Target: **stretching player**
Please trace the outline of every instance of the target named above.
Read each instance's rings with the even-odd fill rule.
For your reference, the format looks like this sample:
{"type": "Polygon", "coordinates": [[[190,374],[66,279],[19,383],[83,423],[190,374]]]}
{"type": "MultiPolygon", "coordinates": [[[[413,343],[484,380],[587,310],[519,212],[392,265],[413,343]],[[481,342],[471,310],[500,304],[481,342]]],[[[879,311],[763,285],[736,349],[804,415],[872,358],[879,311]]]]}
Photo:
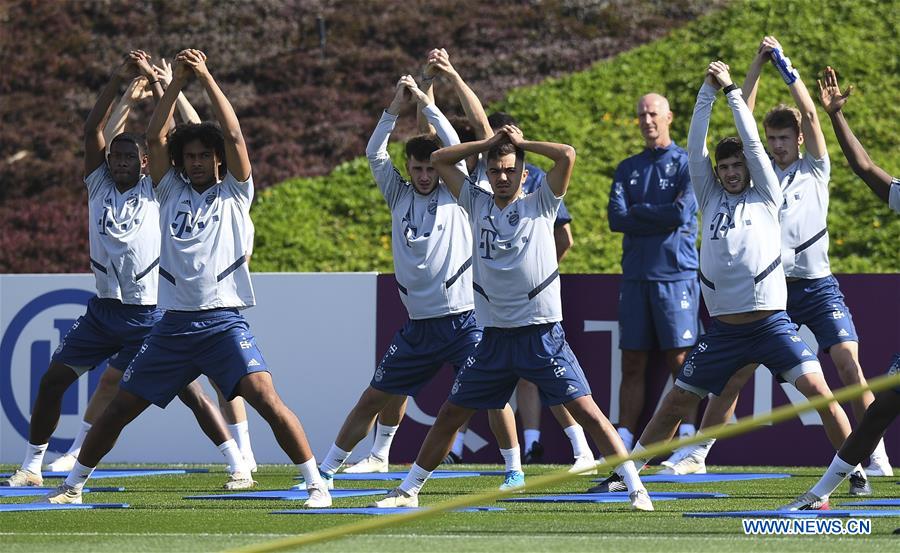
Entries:
{"type": "MultiPolygon", "coordinates": [[[[829,198],[830,162],[814,102],[802,80],[788,62],[781,67],[797,109],[782,104],[769,111],[763,121],[767,143],[772,157],[773,168],[779,180],[785,202],[779,214],[782,232],[782,259],[788,283],[787,314],[795,324],[807,326],[813,332],[820,347],[830,354],[844,385],[866,384],[858,359],[858,340],[851,316],[835,278],[831,273],[828,255],[828,237],[826,223],[829,198]],[[800,144],[805,145],[806,155],[800,156],[800,144]]],[[[754,371],[743,371],[732,380],[720,396],[712,399],[704,416],[703,428],[726,423],[730,419],[737,401],[737,394],[754,371]]],[[[764,37],[742,86],[749,108],[753,111],[760,73],[767,61],[775,62],[773,54],[784,60],[782,46],[772,37],[764,37]]],[[[673,468],[682,474],[705,471],[705,459],[714,441],[709,441],[679,450],[683,456],[673,468]]],[[[882,440],[876,447],[866,474],[877,476],[890,476],[892,471],[882,440]]],[[[871,491],[865,475],[857,473],[850,476],[851,495],[868,495],[871,491]]],[[[856,419],[861,420],[866,408],[875,398],[870,391],[851,403],[856,419]]]]}
{"type": "MultiPolygon", "coordinates": [[[[544,405],[564,404],[573,417],[590,433],[603,456],[625,455],[627,451],[615,430],[591,398],[589,385],[563,333],[560,288],[552,226],[561,200],[567,189],[575,161],[575,150],[569,145],[525,140],[517,127],[506,126],[491,138],[444,148],[432,154],[432,163],[461,206],[467,211],[477,245],[473,257],[476,311],[485,328],[482,341],[462,369],[423,444],[414,465],[400,486],[373,505],[380,507],[417,506],[420,489],[448,451],[458,428],[479,409],[495,409],[505,405],[521,377],[537,383],[544,405]],[[526,150],[549,158],[553,163],[542,186],[529,196],[520,196],[526,150]],[[486,154],[487,174],[492,193],[486,191],[457,164],[473,154],[486,154]]],[[[633,508],[652,511],[653,506],[632,462],[628,460],[616,468],[628,485],[633,508]]]]}
{"type": "MultiPolygon", "coordinates": [[[[881,441],[886,429],[900,414],[900,386],[879,393],[868,407],[861,421],[837,453],[819,482],[795,501],[782,508],[788,510],[816,510],[829,508],[828,498],[857,465],[868,457],[881,441]]],[[[823,81],[819,81],[821,103],[828,114],[842,150],[855,174],[860,177],[881,200],[888,203],[891,209],[900,214],[900,179],[894,178],[872,161],[850,128],[843,114],[842,109],[852,90],[852,86],[847,88],[846,93],[841,93],[835,73],[831,67],[826,67],[823,81]]],[[[894,354],[887,374],[900,374],[900,354],[894,354]]]]}
{"type": "MultiPolygon", "coordinates": [[[[141,69],[147,75],[150,69],[142,53],[132,52],[112,76],[98,98],[85,123],[84,181],[88,191],[90,224],[90,260],[96,279],[97,295],[89,301],[87,312],[75,323],[53,355],[50,366],[42,379],[32,413],[26,456],[21,467],[3,484],[7,486],[42,486],[41,465],[49,440],[59,421],[63,395],[72,383],[106,359],[110,363],[102,379],[117,382],[140,348],[142,343],[162,314],[156,307],[159,251],[160,253],[159,210],[150,179],[140,174],[147,161],[143,139],[133,134],[120,134],[112,138],[107,159],[103,125],[121,83],[141,69]]],[[[178,390],[180,399],[192,410],[203,430],[222,452],[233,472],[226,489],[249,488],[247,469],[235,442],[228,433],[223,420],[197,382],[185,382],[178,390]]],[[[153,88],[157,97],[163,93],[155,81],[153,88]]]]}
{"type": "MultiPolygon", "coordinates": [[[[779,181],[761,143],[755,123],[738,87],[732,83],[726,64],[717,61],[710,64],[696,102],[688,139],[690,175],[704,220],[699,274],[704,300],[713,319],[711,326],[685,361],[674,387],[665,397],[660,408],[648,424],[634,450],[639,453],[646,445],[668,442],[684,416],[695,411],[700,401],[710,393],[719,395],[732,375],[749,363],[763,363],[775,374],[793,385],[807,397],[831,395],[817,358],[797,333],[796,327],[785,312],[787,293],[780,250],[781,234],[778,218],[783,202],[779,181]],[[715,172],[711,167],[706,142],[709,120],[716,93],[723,86],[740,138],[724,138],[716,147],[715,172]]],[[[827,436],[837,450],[851,430],[841,405],[833,402],[819,411],[827,436]]],[[[619,491],[622,487],[616,474],[591,491],[619,491]]],[[[635,464],[643,466],[645,460],[639,459],[635,464]]]]}
{"type": "Polygon", "coordinates": [[[150,144],[150,172],[160,204],[161,238],[159,306],[167,310],[123,375],[119,392],[89,432],[76,463],[63,485],[45,499],[52,503],[80,503],[83,486],[102,457],[110,450],[121,431],[152,403],[164,408],[179,390],[203,373],[214,380],[227,398],[242,395],[270,425],[277,440],[309,484],[308,507],[330,507],[331,499],[296,415],[285,406],[275,390],[265,362],[239,309],[256,304],[246,262],[248,222],[253,188],[249,158],[236,114],[206,66],[206,56],[198,50],[183,50],[175,59],[175,77],[155,109],[148,128],[150,144]],[[211,123],[181,125],[168,136],[165,129],[174,109],[176,97],[194,74],[205,90],[220,128],[211,123]]]}
{"type": "MultiPolygon", "coordinates": [[[[471,271],[472,239],[464,213],[438,177],[429,159],[438,146],[437,140],[446,145],[458,144],[458,137],[449,122],[426,94],[419,89],[412,77],[407,75],[398,81],[393,101],[381,118],[367,146],[367,156],[376,182],[392,213],[392,243],[394,262],[400,296],[409,314],[409,320],[397,333],[375,372],[373,379],[345,421],[335,441],[319,468],[329,482],[356,445],[370,430],[376,415],[393,397],[415,395],[447,361],[460,368],[471,355],[482,335],[475,321],[471,271]],[[406,143],[408,180],[404,180],[391,161],[387,148],[389,138],[403,105],[414,100],[437,132],[437,138],[425,135],[412,138],[406,143]]],[[[490,418],[506,467],[506,477],[501,489],[521,487],[524,481],[512,410],[506,404],[493,411],[490,418]]]]}

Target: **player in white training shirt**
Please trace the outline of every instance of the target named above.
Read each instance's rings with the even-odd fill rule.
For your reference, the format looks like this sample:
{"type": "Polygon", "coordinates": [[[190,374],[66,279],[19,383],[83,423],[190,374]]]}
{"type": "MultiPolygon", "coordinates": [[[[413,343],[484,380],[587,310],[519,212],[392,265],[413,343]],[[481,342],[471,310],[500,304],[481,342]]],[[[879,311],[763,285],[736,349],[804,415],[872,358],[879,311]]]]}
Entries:
{"type": "MultiPolygon", "coordinates": [[[[689,355],[672,389],[648,424],[633,451],[639,452],[649,445],[669,441],[686,414],[692,412],[708,393],[721,394],[727,382],[739,369],[751,363],[763,363],[774,373],[794,386],[807,397],[831,394],[816,357],[797,334],[796,327],[785,312],[787,292],[782,265],[779,214],[783,199],[778,179],[761,143],[755,123],[738,87],[732,83],[727,66],[718,60],[710,64],[696,102],[688,139],[688,151],[691,179],[703,217],[699,275],[703,295],[713,322],[689,355]],[[724,138],[716,147],[715,171],[711,165],[706,143],[709,120],[717,91],[723,86],[740,138],[724,138]]],[[[832,403],[819,411],[828,438],[836,450],[850,432],[849,421],[839,404],[832,403]]],[[[622,487],[614,474],[594,491],[617,491],[622,487]]],[[[638,459],[637,466],[643,466],[643,459],[638,459]]]]}
{"type": "MultiPolygon", "coordinates": [[[[117,383],[161,314],[157,307],[157,268],[160,246],[159,211],[151,180],[140,173],[147,163],[146,146],[142,137],[127,133],[117,134],[111,141],[107,158],[103,124],[122,81],[143,71],[143,82],[151,70],[144,52],[131,52],[101,93],[85,124],[85,184],[88,190],[90,261],[96,280],[97,295],[89,301],[87,312],[78,319],[59,345],[42,380],[32,413],[26,456],[20,468],[2,486],[39,486],[43,484],[41,462],[60,417],[63,394],[75,380],[108,358],[110,363],[102,378],[117,383]]],[[[179,391],[179,398],[192,410],[205,433],[219,448],[236,475],[247,471],[236,444],[229,434],[222,418],[195,381],[179,391]]],[[[244,478],[233,478],[226,486],[239,486],[244,478]]],[[[163,92],[155,82],[154,91],[158,98],[163,92]]]]}
{"type": "MultiPolygon", "coordinates": [[[[618,434],[594,402],[586,379],[564,336],[553,228],[559,204],[566,192],[575,162],[575,150],[569,145],[525,140],[517,127],[505,126],[491,138],[448,147],[434,153],[431,160],[446,184],[468,214],[475,244],[473,259],[476,312],[485,329],[481,343],[459,373],[448,398],[423,443],[415,463],[401,485],[373,506],[386,508],[418,505],[418,492],[449,450],[458,427],[480,408],[498,408],[507,402],[520,377],[535,382],[546,405],[563,404],[592,437],[603,455],[624,455],[626,451],[618,434]],[[521,197],[525,151],[550,158],[554,166],[547,172],[544,183],[533,193],[521,197]],[[471,155],[486,153],[487,175],[493,193],[485,191],[457,165],[471,155]]],[[[632,462],[628,461],[616,468],[628,484],[632,506],[642,511],[654,508],[632,462]]]]}
{"type": "MultiPolygon", "coordinates": [[[[830,354],[843,385],[865,384],[865,378],[858,360],[858,339],[851,315],[835,277],[831,274],[828,253],[827,217],[829,200],[830,162],[814,102],[801,78],[785,56],[783,49],[774,37],[764,37],[749,69],[742,90],[752,112],[761,71],[770,61],[780,68],[798,109],[782,104],[769,111],[762,122],[775,173],[780,181],[784,202],[779,214],[782,233],[782,260],[787,280],[788,296],[786,312],[795,324],[807,326],[814,334],[819,347],[830,354]],[[800,155],[800,144],[805,145],[806,155],[800,155]]],[[[710,401],[703,422],[703,428],[724,424],[731,418],[739,391],[754,372],[747,370],[734,377],[720,396],[710,401]]],[[[684,456],[673,468],[677,474],[705,470],[705,458],[711,445],[705,443],[689,447],[684,456]]],[[[870,475],[891,475],[892,471],[882,440],[872,455],[872,465],[865,471],[870,475]]],[[[867,495],[871,492],[863,472],[851,475],[851,495],[867,495]]],[[[858,421],[874,398],[870,391],[851,403],[858,421]]]]}
{"type": "Polygon", "coordinates": [[[150,172],[160,204],[161,240],[159,306],[166,311],[125,373],[118,394],[88,434],[76,464],[63,485],[46,498],[53,503],[80,503],[82,487],[99,461],[109,451],[122,429],[152,403],[164,408],[183,385],[203,373],[212,378],[228,399],[241,394],[270,425],[279,443],[309,483],[308,507],[330,507],[332,499],[319,473],[299,420],[281,401],[250,329],[239,310],[254,305],[255,300],[246,263],[249,210],[253,194],[250,160],[236,114],[206,66],[206,55],[198,50],[184,50],[176,57],[174,78],[156,108],[148,128],[150,147],[150,172]],[[218,127],[211,123],[178,126],[169,137],[165,132],[178,94],[194,75],[208,94],[218,127]]]}
{"type": "MultiPolygon", "coordinates": [[[[472,284],[472,239],[465,213],[438,177],[429,160],[431,153],[439,148],[438,139],[445,146],[460,142],[449,122],[426,94],[420,90],[411,76],[406,75],[397,84],[394,99],[382,116],[367,146],[367,156],[376,182],[392,213],[392,247],[395,272],[400,295],[410,318],[398,333],[376,369],[371,383],[347,418],[319,469],[328,480],[337,471],[355,446],[370,430],[376,415],[394,396],[415,395],[447,361],[461,367],[473,352],[481,337],[481,331],[475,321],[472,284]],[[412,138],[406,143],[407,169],[412,181],[406,181],[391,161],[387,148],[388,139],[404,104],[414,101],[437,132],[437,137],[425,135],[412,138]]],[[[524,482],[512,411],[507,404],[491,419],[507,470],[506,487],[520,487],[524,482]]]]}
{"type": "MultiPolygon", "coordinates": [[[[869,405],[861,421],[844,443],[819,481],[806,493],[782,508],[788,510],[812,510],[829,509],[829,496],[852,471],[862,461],[871,454],[889,426],[900,414],[900,386],[876,394],[874,402],[869,405]]],[[[850,128],[844,116],[842,109],[852,91],[852,86],[847,88],[845,93],[841,93],[835,72],[830,66],[824,70],[824,80],[819,82],[821,101],[830,118],[841,148],[854,173],[865,182],[881,201],[887,203],[896,213],[900,214],[900,179],[893,177],[873,162],[850,128]]],[[[894,354],[889,366],[888,374],[900,375],[900,354],[894,354]]]]}

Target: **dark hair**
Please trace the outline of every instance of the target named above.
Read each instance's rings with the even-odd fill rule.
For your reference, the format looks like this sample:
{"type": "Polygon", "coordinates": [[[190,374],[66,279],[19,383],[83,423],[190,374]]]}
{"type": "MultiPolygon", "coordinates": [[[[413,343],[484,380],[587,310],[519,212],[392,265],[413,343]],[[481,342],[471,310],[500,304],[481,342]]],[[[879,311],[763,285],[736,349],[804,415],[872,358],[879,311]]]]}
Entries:
{"type": "Polygon", "coordinates": [[[492,129],[496,130],[506,125],[511,125],[518,126],[518,121],[514,117],[507,113],[503,112],[493,112],[488,118],[488,122],[492,129]]]}
{"type": "Polygon", "coordinates": [[[517,163],[524,161],[525,155],[525,151],[517,147],[510,142],[504,142],[495,146],[488,150],[487,156],[486,160],[499,160],[500,158],[510,154],[515,154],[517,163]]]}
{"type": "Polygon", "coordinates": [[[128,142],[134,144],[138,150],[141,157],[147,154],[147,145],[145,136],[139,134],[127,132],[123,132],[115,136],[110,142],[110,146],[116,142],[121,141],[128,142]]]}
{"type": "Polygon", "coordinates": [[[195,140],[200,142],[206,147],[214,149],[222,168],[222,174],[227,170],[225,158],[224,136],[222,130],[213,122],[204,122],[199,124],[191,123],[180,124],[170,133],[167,144],[170,160],[177,169],[183,170],[183,149],[186,144],[195,140]]]}
{"type": "Polygon", "coordinates": [[[717,145],[715,149],[715,154],[716,166],[719,160],[737,156],[740,157],[744,157],[742,141],[737,137],[728,137],[721,140],[717,145]]]}
{"type": "Polygon", "coordinates": [[[797,108],[784,104],[780,104],[767,113],[763,121],[764,128],[779,129],[793,129],[799,136],[801,117],[800,113],[797,108]]]}
{"type": "Polygon", "coordinates": [[[433,152],[441,148],[436,136],[432,134],[414,136],[408,140],[405,146],[405,150],[407,159],[414,158],[420,161],[429,161],[433,152]]]}
{"type": "Polygon", "coordinates": [[[474,129],[466,118],[459,117],[455,117],[449,120],[457,134],[461,143],[470,142],[474,141],[476,138],[474,129]]]}

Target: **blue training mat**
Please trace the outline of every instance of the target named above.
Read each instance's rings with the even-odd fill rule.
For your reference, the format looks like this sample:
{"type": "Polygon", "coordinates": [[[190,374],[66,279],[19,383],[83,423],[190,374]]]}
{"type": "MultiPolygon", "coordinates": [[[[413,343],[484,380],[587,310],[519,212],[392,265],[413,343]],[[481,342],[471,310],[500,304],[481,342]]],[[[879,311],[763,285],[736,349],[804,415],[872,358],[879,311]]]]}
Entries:
{"type": "MultiPolygon", "coordinates": [[[[684,484],[715,483],[737,481],[790,478],[791,474],[737,473],[709,473],[705,474],[671,475],[663,474],[641,475],[641,481],[645,483],[675,483],[684,484]]],[[[592,481],[601,482],[600,478],[592,481]]]]}
{"type": "Polygon", "coordinates": [[[881,506],[893,506],[900,507],[900,498],[891,498],[887,499],[873,499],[841,503],[839,507],[858,506],[868,507],[881,506]]]}
{"type": "MultiPolygon", "coordinates": [[[[0,497],[15,497],[42,496],[56,490],[56,487],[0,487],[0,497]]],[[[125,492],[125,487],[85,487],[82,492],[125,492]]]]}
{"type": "MultiPolygon", "coordinates": [[[[207,473],[209,469],[126,469],[97,469],[91,474],[91,479],[114,478],[118,478],[163,475],[173,475],[195,473],[207,473]]],[[[41,475],[45,478],[64,478],[68,476],[69,472],[45,472],[41,475]]],[[[7,478],[11,476],[11,473],[0,474],[0,478],[7,478]]]]}
{"type": "MultiPolygon", "coordinates": [[[[199,495],[183,497],[186,499],[212,499],[216,500],[255,499],[296,500],[305,500],[309,497],[306,490],[266,490],[264,491],[255,491],[225,494],[199,495]]],[[[333,498],[343,497],[351,497],[381,495],[387,494],[390,491],[386,489],[337,489],[328,491],[333,498]]]]}
{"type": "Polygon", "coordinates": [[[870,509],[855,509],[851,510],[837,509],[827,510],[787,511],[764,511],[711,512],[699,513],[684,513],[683,517],[696,518],[716,518],[720,517],[733,518],[814,518],[837,517],[844,518],[867,517],[900,517],[900,510],[870,509]]]}
{"type": "MultiPolygon", "coordinates": [[[[402,480],[406,477],[407,472],[393,471],[395,472],[373,473],[337,473],[333,476],[335,480],[346,480],[350,481],[371,480],[402,480]]],[[[456,471],[438,470],[433,472],[430,478],[435,479],[457,478],[485,476],[505,476],[505,471],[456,471]]],[[[295,477],[296,480],[301,477],[295,477]]]]}
{"type": "Polygon", "coordinates": [[[0,512],[40,511],[55,510],[73,510],[96,509],[119,509],[128,508],[129,504],[118,503],[116,504],[60,504],[38,503],[22,503],[18,504],[0,504],[0,512]]]}
{"type": "MultiPolygon", "coordinates": [[[[606,503],[629,502],[629,494],[625,492],[615,492],[611,493],[590,493],[521,497],[501,499],[500,501],[519,502],[575,502],[598,503],[606,503]]],[[[705,499],[730,497],[726,494],[716,493],[682,492],[648,492],[652,501],[687,499],[705,499]]]]}
{"type": "MultiPolygon", "coordinates": [[[[385,508],[364,507],[360,508],[340,508],[318,509],[298,509],[273,511],[269,514],[287,514],[291,515],[295,514],[308,515],[344,515],[348,514],[357,515],[385,515],[398,514],[422,510],[422,508],[385,508]]],[[[495,507],[467,507],[452,510],[455,512],[490,512],[505,511],[505,508],[495,507]]]]}

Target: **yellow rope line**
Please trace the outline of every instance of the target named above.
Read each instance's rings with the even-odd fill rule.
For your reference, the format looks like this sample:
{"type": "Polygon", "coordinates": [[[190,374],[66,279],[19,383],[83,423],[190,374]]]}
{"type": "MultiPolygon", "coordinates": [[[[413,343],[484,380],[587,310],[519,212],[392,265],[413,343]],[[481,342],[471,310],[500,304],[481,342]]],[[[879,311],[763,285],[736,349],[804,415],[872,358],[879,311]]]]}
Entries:
{"type": "MultiPolygon", "coordinates": [[[[495,490],[462,496],[419,510],[396,515],[374,517],[305,534],[227,550],[227,553],[260,553],[276,551],[327,541],[350,535],[402,524],[431,517],[454,509],[492,502],[525,491],[530,491],[575,479],[581,475],[565,470],[528,479],[526,487],[513,490],[495,490]]],[[[596,467],[601,474],[628,460],[656,457],[684,446],[696,444],[711,438],[721,439],[735,436],[749,432],[763,425],[780,423],[795,417],[802,412],[825,407],[832,401],[843,403],[859,397],[868,390],[876,392],[900,386],[900,374],[877,377],[869,381],[868,386],[855,385],[836,390],[831,398],[818,396],[802,404],[782,406],[758,417],[746,417],[734,423],[711,427],[692,436],[668,442],[651,445],[637,455],[632,454],[625,457],[609,457],[596,467]]]]}

